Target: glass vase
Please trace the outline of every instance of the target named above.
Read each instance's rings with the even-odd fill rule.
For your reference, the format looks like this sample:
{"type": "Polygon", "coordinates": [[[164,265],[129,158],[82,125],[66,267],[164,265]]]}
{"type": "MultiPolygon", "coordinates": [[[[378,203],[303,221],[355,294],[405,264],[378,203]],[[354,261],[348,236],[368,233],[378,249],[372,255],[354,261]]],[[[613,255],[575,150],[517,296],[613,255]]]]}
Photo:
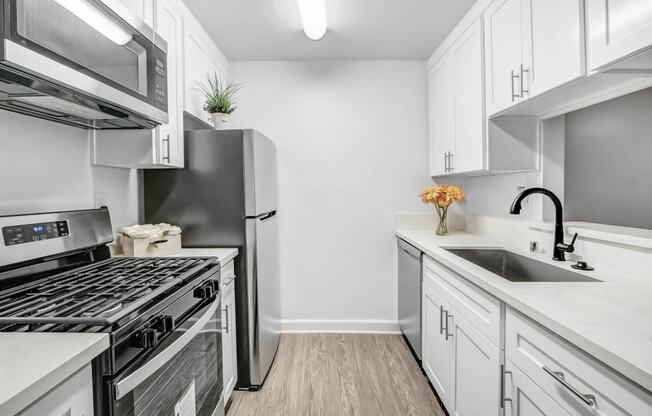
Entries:
{"type": "Polygon", "coordinates": [[[436,235],[441,236],[445,236],[449,235],[448,218],[448,206],[446,207],[435,207],[439,218],[439,222],[438,226],[436,230],[436,235]]]}

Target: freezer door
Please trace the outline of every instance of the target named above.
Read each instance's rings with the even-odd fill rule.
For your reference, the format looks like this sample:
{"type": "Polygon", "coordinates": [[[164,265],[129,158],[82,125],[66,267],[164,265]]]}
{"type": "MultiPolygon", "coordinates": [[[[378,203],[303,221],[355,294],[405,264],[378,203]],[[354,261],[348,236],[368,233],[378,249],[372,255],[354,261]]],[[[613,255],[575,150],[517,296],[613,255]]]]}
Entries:
{"type": "Polygon", "coordinates": [[[276,214],[271,214],[263,217],[246,220],[247,232],[247,282],[250,289],[248,302],[249,330],[249,345],[250,381],[252,386],[261,386],[273,362],[279,344],[281,327],[281,312],[279,268],[278,257],[278,219],[276,214]]]}
{"type": "Polygon", "coordinates": [[[254,217],[277,210],[277,173],[276,150],[275,144],[268,138],[255,130],[250,129],[243,131],[243,152],[245,187],[245,206],[246,216],[250,217],[254,217]]]}
{"type": "Polygon", "coordinates": [[[421,252],[417,249],[404,241],[399,239],[397,244],[398,248],[398,316],[399,324],[403,333],[406,337],[417,357],[421,360],[421,281],[422,277],[421,266],[421,252]]]}

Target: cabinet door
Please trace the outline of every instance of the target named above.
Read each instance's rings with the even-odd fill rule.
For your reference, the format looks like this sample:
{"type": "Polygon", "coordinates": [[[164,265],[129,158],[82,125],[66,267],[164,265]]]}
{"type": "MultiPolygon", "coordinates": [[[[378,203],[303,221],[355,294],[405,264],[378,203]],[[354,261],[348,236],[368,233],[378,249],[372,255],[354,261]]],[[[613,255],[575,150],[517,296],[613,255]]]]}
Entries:
{"type": "Polygon", "coordinates": [[[584,72],[582,59],[583,53],[582,22],[582,0],[523,0],[524,68],[523,76],[524,88],[529,93],[523,93],[527,97],[532,97],[552,89],[582,76],[584,72]]]}
{"type": "Polygon", "coordinates": [[[430,176],[446,174],[446,152],[454,152],[455,134],[455,101],[454,78],[454,62],[451,55],[446,55],[432,67],[429,73],[429,96],[430,144],[429,148],[430,156],[430,176]]]}
{"type": "Polygon", "coordinates": [[[129,10],[151,27],[154,28],[154,7],[153,0],[123,0],[122,2],[126,5],[129,10]]]}
{"type": "Polygon", "coordinates": [[[451,162],[451,166],[454,172],[467,172],[484,169],[484,132],[485,128],[484,97],[484,86],[483,79],[484,75],[483,62],[482,22],[479,18],[463,35],[453,47],[452,53],[454,65],[455,149],[451,162]]]}
{"type": "Polygon", "coordinates": [[[235,328],[235,293],[233,289],[233,281],[228,288],[224,288],[226,295],[222,301],[222,312],[223,328],[222,337],[223,367],[224,395],[225,401],[228,401],[235,387],[237,371],[237,360],[235,328]]]}
{"type": "Polygon", "coordinates": [[[183,39],[183,20],[180,12],[176,9],[171,0],[156,0],[155,20],[157,33],[167,41],[167,82],[169,123],[157,128],[157,154],[159,163],[183,168],[184,159],[183,150],[183,109],[182,105],[183,89],[182,65],[183,39]]]}
{"type": "Polygon", "coordinates": [[[500,384],[500,358],[499,349],[488,340],[465,319],[455,311],[451,310],[449,316],[447,325],[452,333],[452,340],[454,346],[452,376],[453,383],[452,394],[452,405],[449,410],[452,415],[461,416],[498,416],[501,409],[500,384]]]}
{"type": "Polygon", "coordinates": [[[570,416],[570,414],[560,406],[538,386],[531,380],[517,367],[508,360],[505,366],[504,382],[505,389],[504,406],[504,416],[570,416]]]}
{"type": "Polygon", "coordinates": [[[495,0],[487,9],[484,15],[486,94],[487,114],[491,116],[507,108],[520,99],[520,66],[522,62],[522,30],[521,23],[522,15],[521,0],[495,0]]]}
{"type": "Polygon", "coordinates": [[[588,66],[590,70],[595,70],[627,56],[632,53],[652,45],[652,1],[648,0],[585,0],[587,31],[587,50],[588,66]]]}
{"type": "Polygon", "coordinates": [[[204,101],[204,96],[199,86],[199,83],[205,83],[207,75],[211,73],[210,54],[210,46],[208,41],[199,30],[191,25],[187,25],[185,36],[185,51],[184,56],[185,68],[184,109],[191,114],[203,121],[209,121],[209,114],[203,109],[204,101]]]}
{"type": "Polygon", "coordinates": [[[449,308],[437,294],[429,285],[423,284],[422,319],[422,366],[444,405],[448,408],[451,396],[451,368],[453,360],[452,357],[452,341],[446,339],[445,328],[446,323],[444,311],[449,308]]]}

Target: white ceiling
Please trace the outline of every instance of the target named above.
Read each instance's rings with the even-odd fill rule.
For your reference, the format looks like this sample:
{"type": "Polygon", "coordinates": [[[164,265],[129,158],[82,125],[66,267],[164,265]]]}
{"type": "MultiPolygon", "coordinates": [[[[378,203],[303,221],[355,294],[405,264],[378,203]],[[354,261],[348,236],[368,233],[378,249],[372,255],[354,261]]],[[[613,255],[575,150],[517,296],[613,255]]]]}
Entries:
{"type": "Polygon", "coordinates": [[[427,59],[446,36],[476,0],[327,0],[328,33],[321,41],[311,41],[303,33],[298,8],[297,0],[185,0],[185,2],[225,55],[232,61],[255,60],[383,59],[427,59]]]}

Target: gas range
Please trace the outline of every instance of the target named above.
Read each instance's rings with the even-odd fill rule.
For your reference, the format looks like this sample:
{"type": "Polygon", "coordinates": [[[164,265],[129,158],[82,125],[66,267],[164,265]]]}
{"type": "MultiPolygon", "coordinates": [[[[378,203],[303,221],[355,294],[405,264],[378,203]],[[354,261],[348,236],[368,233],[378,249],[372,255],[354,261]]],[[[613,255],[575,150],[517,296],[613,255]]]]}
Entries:
{"type": "Polygon", "coordinates": [[[106,332],[110,338],[110,348],[92,362],[93,367],[96,415],[155,415],[174,408],[178,400],[191,390],[196,396],[198,416],[219,414],[222,387],[221,348],[220,265],[214,257],[180,258],[141,258],[111,257],[107,244],[113,240],[108,210],[103,209],[0,217],[4,245],[0,243],[0,332],[106,332]]]}

